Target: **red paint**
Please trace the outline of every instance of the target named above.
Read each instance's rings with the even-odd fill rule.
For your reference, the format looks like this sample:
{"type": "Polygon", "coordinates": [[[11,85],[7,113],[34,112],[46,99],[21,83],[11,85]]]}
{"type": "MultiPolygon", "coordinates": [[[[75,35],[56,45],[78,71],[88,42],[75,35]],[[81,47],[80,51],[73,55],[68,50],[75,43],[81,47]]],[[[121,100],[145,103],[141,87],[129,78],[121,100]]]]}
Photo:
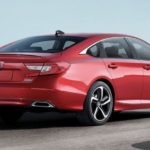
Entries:
{"type": "Polygon", "coordinates": [[[143,66],[148,64],[150,65],[148,61],[137,60],[119,59],[108,59],[96,58],[86,55],[80,55],[79,53],[86,48],[92,44],[100,40],[111,37],[121,37],[125,35],[111,34],[91,34],[87,35],[81,34],[77,36],[86,36],[88,39],[60,53],[54,54],[27,53],[23,54],[18,53],[14,54],[0,54],[0,60],[2,65],[0,65],[0,105],[13,106],[31,106],[32,102],[37,101],[48,101],[55,105],[57,109],[64,110],[72,110],[79,111],[83,109],[83,105],[88,91],[91,85],[97,80],[107,80],[111,84],[114,89],[115,97],[114,95],[115,106],[115,110],[137,109],[142,108],[150,108],[150,94],[149,90],[150,84],[150,70],[144,69],[143,66]],[[26,65],[33,65],[33,64],[42,66],[47,65],[52,66],[52,72],[44,73],[39,72],[41,71],[32,71],[27,69],[26,65]]]}

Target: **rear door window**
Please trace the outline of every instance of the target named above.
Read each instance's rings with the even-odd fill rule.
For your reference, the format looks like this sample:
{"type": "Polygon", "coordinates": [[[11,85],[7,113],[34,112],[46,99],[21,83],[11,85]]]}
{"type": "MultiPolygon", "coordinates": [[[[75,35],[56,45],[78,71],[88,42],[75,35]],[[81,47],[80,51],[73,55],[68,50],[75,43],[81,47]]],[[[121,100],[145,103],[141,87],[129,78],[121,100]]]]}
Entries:
{"type": "Polygon", "coordinates": [[[105,56],[103,57],[110,58],[120,58],[125,59],[132,58],[134,57],[126,42],[123,38],[111,38],[113,39],[108,39],[103,41],[102,43],[101,41],[102,48],[103,46],[104,54],[105,56]]]}

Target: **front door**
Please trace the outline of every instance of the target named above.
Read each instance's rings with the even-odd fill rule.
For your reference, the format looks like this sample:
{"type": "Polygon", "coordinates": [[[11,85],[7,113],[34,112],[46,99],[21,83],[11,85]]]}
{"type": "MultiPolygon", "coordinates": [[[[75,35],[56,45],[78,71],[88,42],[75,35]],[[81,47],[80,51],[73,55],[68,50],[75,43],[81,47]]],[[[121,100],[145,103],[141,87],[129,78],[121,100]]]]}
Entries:
{"type": "Polygon", "coordinates": [[[150,108],[150,45],[147,43],[141,40],[133,38],[128,38],[128,40],[133,48],[135,49],[136,53],[137,53],[140,60],[139,60],[142,64],[142,68],[144,73],[143,86],[142,98],[141,103],[144,109],[145,108],[150,108]]]}

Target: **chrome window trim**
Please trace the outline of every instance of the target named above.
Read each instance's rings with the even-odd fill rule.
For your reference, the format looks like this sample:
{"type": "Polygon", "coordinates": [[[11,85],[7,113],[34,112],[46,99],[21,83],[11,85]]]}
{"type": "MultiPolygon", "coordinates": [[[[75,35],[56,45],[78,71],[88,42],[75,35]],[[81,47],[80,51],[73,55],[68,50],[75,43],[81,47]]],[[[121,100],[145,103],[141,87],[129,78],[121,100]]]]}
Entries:
{"type": "Polygon", "coordinates": [[[92,44],[80,52],[81,55],[83,55],[87,54],[87,50],[98,43],[101,42],[111,39],[124,38],[128,38],[126,37],[122,37],[124,36],[118,37],[120,36],[116,37],[112,37],[103,39],[96,42],[92,44]]]}

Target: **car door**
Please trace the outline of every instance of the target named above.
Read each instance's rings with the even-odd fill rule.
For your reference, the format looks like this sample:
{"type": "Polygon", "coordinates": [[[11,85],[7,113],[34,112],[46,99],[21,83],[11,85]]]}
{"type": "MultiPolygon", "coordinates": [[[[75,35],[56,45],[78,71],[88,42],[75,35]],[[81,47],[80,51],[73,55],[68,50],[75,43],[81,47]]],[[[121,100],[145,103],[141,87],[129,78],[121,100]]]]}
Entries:
{"type": "Polygon", "coordinates": [[[126,107],[128,110],[131,105],[131,108],[136,108],[140,107],[141,93],[142,92],[143,76],[142,64],[137,60],[135,59],[136,57],[132,51],[130,50],[126,41],[124,38],[109,38],[111,39],[107,39],[101,42],[101,46],[103,49],[103,59],[106,66],[114,81],[115,87],[117,92],[116,103],[120,104],[119,106],[124,108],[126,105],[126,107]]]}
{"type": "Polygon", "coordinates": [[[143,85],[142,99],[141,102],[142,103],[144,107],[150,108],[150,45],[147,43],[141,40],[134,38],[129,38],[127,39],[128,41],[135,50],[138,55],[138,56],[140,60],[138,61],[141,61],[144,74],[143,85]]]}

